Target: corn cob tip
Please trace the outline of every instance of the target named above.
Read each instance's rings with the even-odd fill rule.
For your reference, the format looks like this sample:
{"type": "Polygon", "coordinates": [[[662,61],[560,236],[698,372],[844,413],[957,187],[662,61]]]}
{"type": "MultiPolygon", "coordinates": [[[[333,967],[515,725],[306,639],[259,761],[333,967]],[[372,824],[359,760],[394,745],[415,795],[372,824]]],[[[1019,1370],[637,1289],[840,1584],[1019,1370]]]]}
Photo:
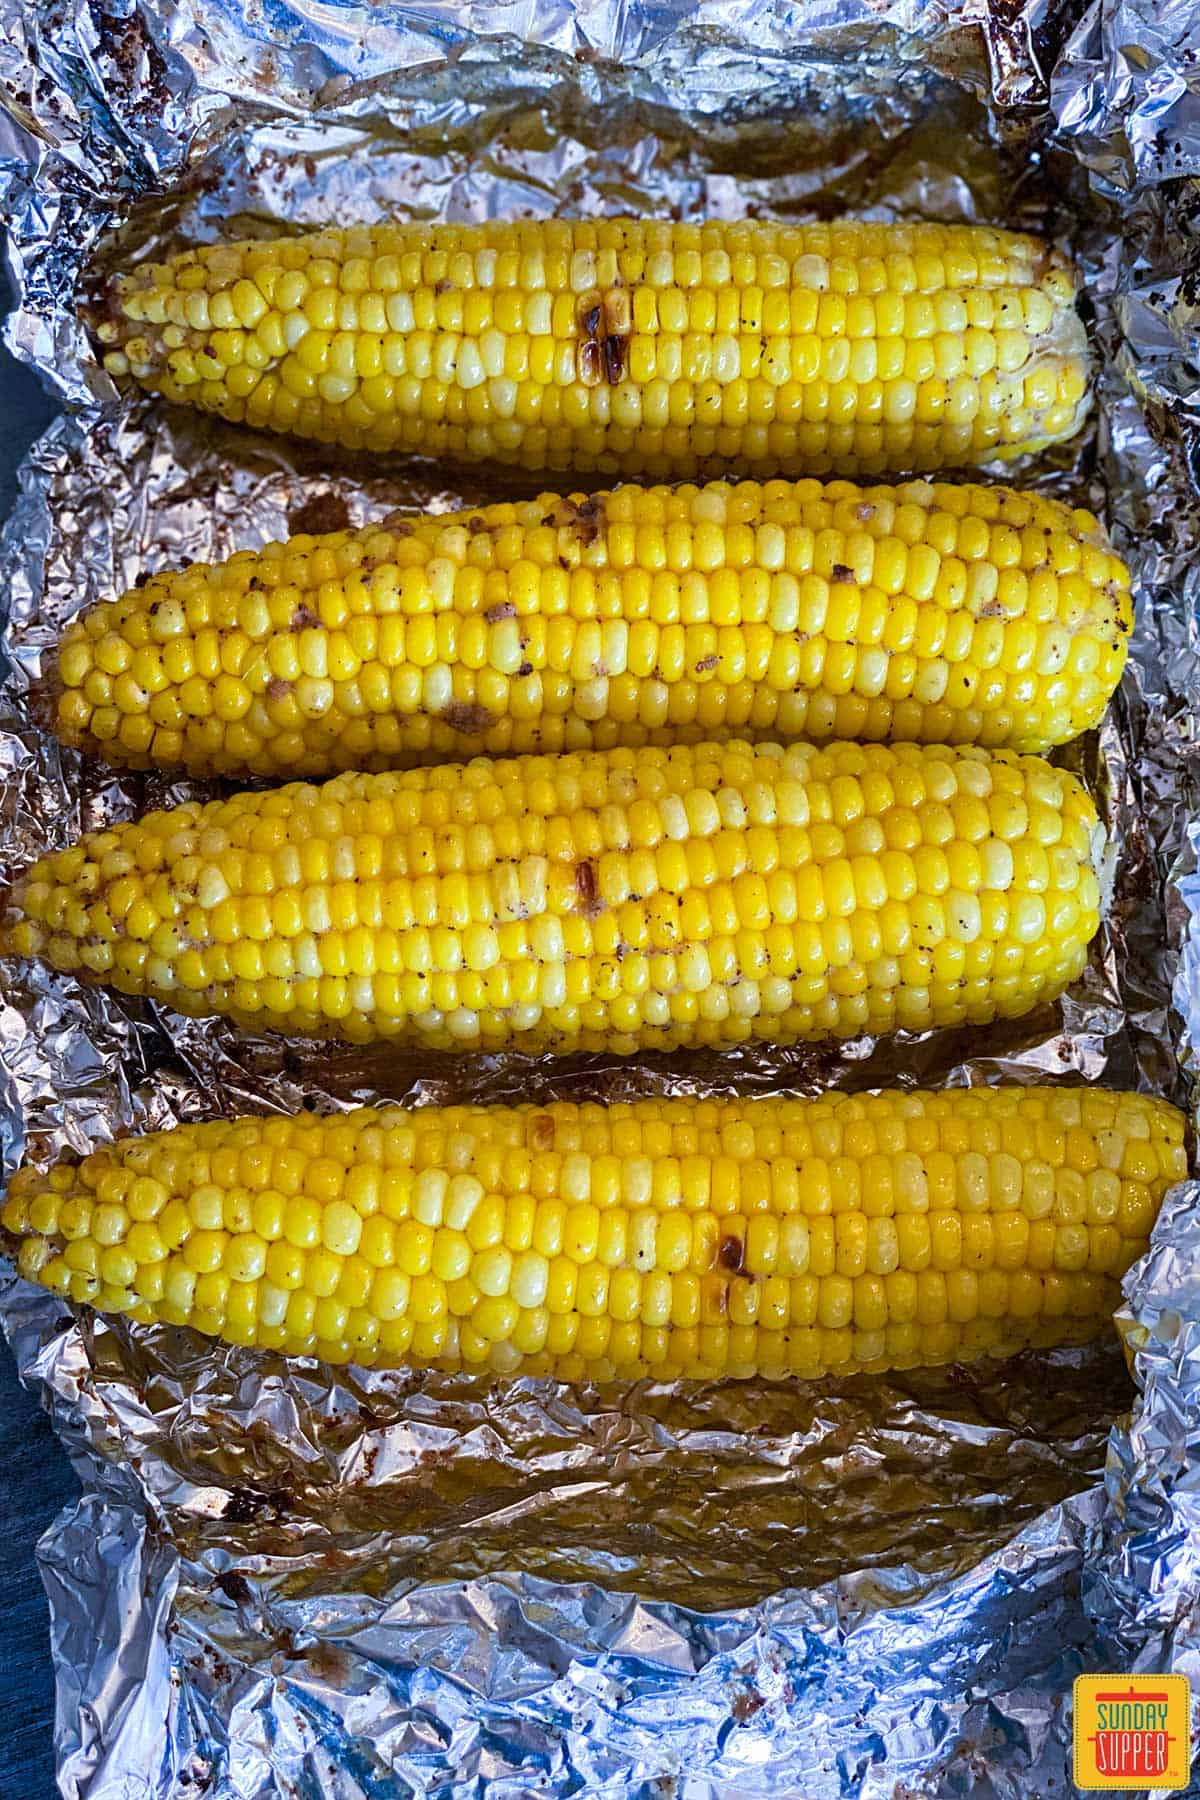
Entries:
{"type": "MultiPolygon", "coordinates": [[[[59,659],[59,645],[49,646],[43,654],[40,672],[27,689],[26,703],[30,719],[37,729],[66,743],[73,743],[64,729],[64,722],[60,716],[63,688],[59,659]]],[[[71,747],[83,747],[76,743],[71,747]]]]}
{"type": "Polygon", "coordinates": [[[45,940],[39,928],[32,927],[24,912],[24,877],[19,874],[13,879],[0,884],[0,956],[19,959],[36,958],[45,949],[45,940]]]}
{"type": "MultiPolygon", "coordinates": [[[[106,743],[103,730],[96,730],[99,709],[83,698],[78,684],[64,680],[62,661],[63,649],[74,640],[72,634],[84,628],[89,614],[85,613],[73,620],[64,639],[44,653],[40,672],[27,689],[26,704],[30,720],[37,729],[88,760],[103,760],[127,768],[140,770],[169,765],[154,758],[130,742],[106,743]]],[[[104,715],[100,713],[99,722],[103,725],[104,715]]],[[[127,726],[126,739],[132,734],[127,726]]]]}
{"type": "Polygon", "coordinates": [[[98,268],[82,290],[78,302],[79,316],[91,339],[101,365],[107,373],[118,379],[129,374],[128,361],[121,356],[121,348],[133,325],[124,308],[124,298],[132,286],[130,277],[98,268]]]}

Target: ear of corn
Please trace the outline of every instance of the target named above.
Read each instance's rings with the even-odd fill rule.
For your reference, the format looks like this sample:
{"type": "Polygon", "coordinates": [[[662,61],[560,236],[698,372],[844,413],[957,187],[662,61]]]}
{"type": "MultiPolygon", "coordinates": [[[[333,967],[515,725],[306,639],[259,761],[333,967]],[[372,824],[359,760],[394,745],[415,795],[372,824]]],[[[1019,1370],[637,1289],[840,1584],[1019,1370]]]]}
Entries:
{"type": "Polygon", "coordinates": [[[915,483],[892,489],[775,481],[539,499],[276,544],[218,565],[165,573],[69,625],[58,661],[57,731],[67,742],[134,766],[181,765],[197,774],[327,775],[342,769],[410,765],[483,751],[491,755],[717,739],[729,735],[971,743],[1044,750],[1097,723],[1121,673],[1132,616],[1127,573],[1090,514],[1011,490],[915,483]]]}
{"type": "Polygon", "coordinates": [[[168,398],[251,425],[351,447],[550,468],[673,476],[703,473],[851,474],[961,466],[1035,450],[1076,432],[1087,403],[1087,350],[1071,273],[1052,249],[1029,236],[974,226],[717,222],[690,225],[617,219],[389,225],[201,247],[118,278],[97,328],[108,369],[168,398]]]}
{"type": "Polygon", "coordinates": [[[730,744],[489,761],[299,785],[161,812],[103,831],[42,859],[14,889],[6,948],[191,1013],[225,1013],[244,1025],[365,1040],[392,1036],[435,1049],[640,1050],[765,1038],[783,1043],[1017,1016],[1058,993],[1081,972],[1100,914],[1092,847],[1098,819],[1086,791],[1071,774],[1007,752],[841,745],[826,749],[730,744]]]}
{"type": "Polygon", "coordinates": [[[21,1272],[66,1297],[144,1320],[191,1326],[232,1343],[370,1364],[441,1363],[584,1379],[824,1374],[942,1362],[1091,1338],[1107,1326],[1125,1269],[1143,1252],[1166,1186],[1186,1175],[1182,1116],[1169,1105],[1131,1093],[1015,1087],[855,1098],[643,1101],[633,1105],[359,1111],[347,1116],[258,1119],[188,1126],[104,1148],[75,1163],[15,1175],[0,1220],[17,1242],[21,1272]]]}

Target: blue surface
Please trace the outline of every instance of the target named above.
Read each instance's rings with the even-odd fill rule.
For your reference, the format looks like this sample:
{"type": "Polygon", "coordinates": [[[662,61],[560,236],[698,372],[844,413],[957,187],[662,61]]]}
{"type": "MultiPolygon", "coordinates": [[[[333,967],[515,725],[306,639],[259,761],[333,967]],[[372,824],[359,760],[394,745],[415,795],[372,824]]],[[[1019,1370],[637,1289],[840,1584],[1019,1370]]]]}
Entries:
{"type": "MultiPolygon", "coordinates": [[[[47,1605],[34,1555],[36,1542],[60,1508],[78,1492],[74,1476],[36,1400],[19,1385],[12,1359],[0,1338],[0,1592],[4,1597],[0,1612],[0,1800],[55,1800],[52,1745],[53,1681],[49,1650],[47,1605]]],[[[30,441],[48,424],[54,409],[33,378],[0,348],[0,517],[7,517],[15,490],[15,470],[30,441]]]]}

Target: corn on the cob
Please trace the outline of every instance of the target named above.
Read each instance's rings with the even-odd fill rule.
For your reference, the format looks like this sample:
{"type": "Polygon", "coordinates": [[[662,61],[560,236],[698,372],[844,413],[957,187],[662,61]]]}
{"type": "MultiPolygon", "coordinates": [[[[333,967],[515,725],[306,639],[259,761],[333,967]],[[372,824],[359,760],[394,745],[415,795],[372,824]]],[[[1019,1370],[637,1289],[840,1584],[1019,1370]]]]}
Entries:
{"type": "Polygon", "coordinates": [[[1016,1016],[1059,992],[1082,970],[1098,920],[1094,806],[1076,778],[1034,758],[941,747],[727,745],[625,750],[353,776],[179,807],[97,833],[40,861],[17,885],[6,947],[192,1013],[224,1013],[247,1025],[365,1040],[400,1036],[433,1049],[636,1050],[764,1037],[781,1043],[1016,1016]]]}
{"type": "Polygon", "coordinates": [[[168,398],[256,426],[343,445],[550,469],[680,475],[740,470],[776,474],[873,473],[966,465],[1034,450],[1075,432],[1086,408],[1088,357],[1071,271],[1050,247],[1029,236],[974,226],[715,222],[694,225],[621,220],[492,222],[480,225],[396,224],[201,247],[119,277],[97,328],[108,369],[168,398]]]}
{"type": "Polygon", "coordinates": [[[256,1119],[193,1126],[122,1142],[50,1171],[19,1170],[0,1219],[19,1244],[20,1271],[66,1297],[141,1319],[187,1325],[234,1343],[371,1364],[441,1363],[582,1378],[818,1374],[949,1361],[1095,1337],[1118,1302],[1120,1276],[1144,1250],[1165,1188],[1186,1174],[1182,1115],[1161,1101],[1104,1091],[1012,1087],[852,1098],[642,1101],[632,1105],[358,1111],[347,1116],[256,1119]]]}
{"type": "Polygon", "coordinates": [[[542,498],[279,543],[221,564],[164,573],[69,625],[58,657],[57,730],[66,742],[133,766],[180,765],[198,774],[327,775],[343,769],[406,766],[478,752],[504,754],[749,737],[980,743],[1034,752],[1066,741],[1097,722],[1121,674],[1132,617],[1127,573],[1091,514],[1008,489],[914,483],[892,489],[775,481],[542,498]]]}

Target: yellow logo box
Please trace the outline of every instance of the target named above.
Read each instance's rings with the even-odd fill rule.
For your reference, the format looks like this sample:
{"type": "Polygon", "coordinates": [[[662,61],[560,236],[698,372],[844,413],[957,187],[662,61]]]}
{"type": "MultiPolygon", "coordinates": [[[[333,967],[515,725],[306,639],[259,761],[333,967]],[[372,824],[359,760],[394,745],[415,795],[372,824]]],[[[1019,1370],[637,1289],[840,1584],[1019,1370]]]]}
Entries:
{"type": "Polygon", "coordinates": [[[1080,1675],[1074,1683],[1073,1700],[1074,1782],[1080,1790],[1180,1789],[1187,1785],[1190,1771],[1191,1695],[1189,1679],[1183,1675],[1101,1675],[1080,1675]]]}

